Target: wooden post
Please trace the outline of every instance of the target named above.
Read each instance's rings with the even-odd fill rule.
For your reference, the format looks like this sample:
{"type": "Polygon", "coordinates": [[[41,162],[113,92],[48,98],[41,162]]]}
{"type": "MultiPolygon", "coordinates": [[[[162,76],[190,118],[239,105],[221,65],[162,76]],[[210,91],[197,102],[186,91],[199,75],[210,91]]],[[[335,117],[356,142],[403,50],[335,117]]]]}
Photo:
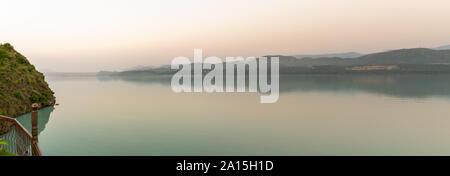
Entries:
{"type": "MultiPolygon", "coordinates": [[[[38,144],[38,114],[39,104],[35,103],[34,103],[31,105],[32,109],[31,115],[32,133],[32,144],[33,146],[37,146],[38,144]]],[[[38,156],[38,151],[36,151],[35,147],[32,147],[32,155],[34,156],[38,156]]]]}

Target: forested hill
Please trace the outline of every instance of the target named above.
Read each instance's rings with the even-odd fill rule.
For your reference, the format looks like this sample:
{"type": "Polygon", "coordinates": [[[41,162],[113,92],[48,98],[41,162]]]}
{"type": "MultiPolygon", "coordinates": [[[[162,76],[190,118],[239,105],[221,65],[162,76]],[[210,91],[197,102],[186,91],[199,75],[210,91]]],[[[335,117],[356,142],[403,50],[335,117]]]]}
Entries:
{"type": "Polygon", "coordinates": [[[44,75],[36,70],[34,66],[21,54],[14,49],[12,45],[7,43],[5,44],[0,44],[0,114],[13,117],[30,112],[32,103],[40,103],[42,107],[50,106],[55,103],[55,99],[54,92],[49,87],[44,79],[44,75]]]}

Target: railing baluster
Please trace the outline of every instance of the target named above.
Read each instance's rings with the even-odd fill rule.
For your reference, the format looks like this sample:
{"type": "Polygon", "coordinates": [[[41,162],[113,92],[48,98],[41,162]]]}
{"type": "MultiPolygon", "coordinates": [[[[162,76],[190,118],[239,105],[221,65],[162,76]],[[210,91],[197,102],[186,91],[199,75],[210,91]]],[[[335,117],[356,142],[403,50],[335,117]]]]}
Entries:
{"type": "Polygon", "coordinates": [[[35,144],[33,141],[33,136],[15,119],[9,117],[1,116],[0,117],[0,121],[5,120],[13,123],[10,129],[6,134],[0,135],[0,138],[4,138],[4,141],[8,142],[8,145],[2,146],[3,149],[11,153],[21,156],[25,155],[28,156],[32,155],[35,156],[41,156],[42,154],[36,140],[35,144]]]}

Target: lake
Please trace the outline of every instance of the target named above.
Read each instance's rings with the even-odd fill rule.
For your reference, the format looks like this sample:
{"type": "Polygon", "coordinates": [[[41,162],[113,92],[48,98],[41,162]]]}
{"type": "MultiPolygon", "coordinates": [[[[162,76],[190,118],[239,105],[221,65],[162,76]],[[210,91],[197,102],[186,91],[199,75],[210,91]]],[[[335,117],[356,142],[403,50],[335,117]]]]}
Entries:
{"type": "MultiPolygon", "coordinates": [[[[313,75],[281,76],[280,81],[280,96],[277,103],[269,104],[260,104],[258,93],[173,93],[170,86],[169,77],[133,76],[117,78],[98,78],[92,75],[78,74],[52,74],[45,77],[54,92],[59,106],[42,109],[39,113],[39,144],[44,155],[149,155],[153,156],[166,155],[450,155],[450,75],[313,75]]],[[[28,114],[17,118],[31,132],[30,115],[28,114]]]]}

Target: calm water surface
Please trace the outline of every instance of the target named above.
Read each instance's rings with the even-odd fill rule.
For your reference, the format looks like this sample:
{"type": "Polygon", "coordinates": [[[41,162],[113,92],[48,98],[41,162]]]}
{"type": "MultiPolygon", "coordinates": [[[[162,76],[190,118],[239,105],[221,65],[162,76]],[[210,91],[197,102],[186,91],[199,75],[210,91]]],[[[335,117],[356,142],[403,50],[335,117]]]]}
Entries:
{"type": "MultiPolygon", "coordinates": [[[[177,94],[172,92],[167,78],[139,77],[130,77],[118,79],[108,79],[91,76],[77,76],[47,75],[46,79],[56,94],[58,106],[41,110],[39,116],[39,143],[44,155],[450,155],[450,75],[348,76],[286,76],[281,79],[281,91],[279,101],[273,104],[259,104],[259,94],[251,93],[189,93],[177,94]]],[[[30,115],[19,116],[19,121],[30,130],[30,115]]]]}

